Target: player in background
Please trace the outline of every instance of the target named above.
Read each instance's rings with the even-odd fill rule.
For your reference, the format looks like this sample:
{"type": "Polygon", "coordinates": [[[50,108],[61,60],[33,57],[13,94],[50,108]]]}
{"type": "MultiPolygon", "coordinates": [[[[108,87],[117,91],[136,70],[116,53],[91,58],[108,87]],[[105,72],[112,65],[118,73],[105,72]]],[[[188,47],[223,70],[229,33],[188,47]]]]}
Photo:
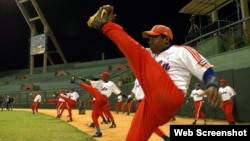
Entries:
{"type": "Polygon", "coordinates": [[[214,70],[208,61],[193,48],[188,46],[172,45],[173,37],[171,29],[164,25],[156,25],[149,31],[145,31],[141,34],[144,38],[148,38],[149,48],[150,53],[141,45],[125,32],[122,26],[113,22],[116,16],[113,12],[113,6],[105,5],[100,7],[98,11],[94,15],[90,17],[87,23],[88,26],[101,32],[114,42],[116,45],[125,56],[132,70],[139,82],[144,92],[144,96],[134,116],[125,141],[147,141],[156,128],[165,124],[170,121],[173,116],[182,105],[189,86],[192,74],[193,75],[206,84],[207,89],[204,91],[204,95],[208,95],[208,102],[213,106],[217,106],[220,102],[220,96],[218,93],[218,82],[214,70]]]}
{"type": "Polygon", "coordinates": [[[65,109],[66,109],[65,100],[59,97],[59,94],[65,94],[65,96],[67,92],[68,94],[68,90],[64,89],[62,89],[58,90],[53,96],[53,99],[47,99],[46,98],[45,103],[51,103],[56,104],[56,112],[57,110],[56,118],[60,118],[65,109]]]}
{"type": "MultiPolygon", "coordinates": [[[[108,98],[110,97],[112,93],[113,93],[117,95],[123,95],[123,93],[113,81],[111,81],[109,77],[111,75],[107,72],[105,71],[101,73],[100,76],[101,79],[99,80],[93,81],[95,80],[86,80],[84,81],[85,83],[90,85],[94,88],[100,91],[100,93],[104,95],[108,98]]],[[[116,126],[115,121],[110,109],[110,103],[108,100],[107,102],[102,108],[104,113],[108,115],[106,116],[111,120],[112,124],[110,127],[111,128],[115,128],[116,126]]]]}
{"type": "Polygon", "coordinates": [[[95,98],[95,103],[92,105],[94,106],[92,112],[92,118],[97,131],[95,135],[92,136],[94,137],[100,137],[103,135],[99,126],[98,119],[103,111],[110,119],[112,123],[113,124],[109,127],[111,128],[115,128],[116,126],[113,116],[111,113],[110,108],[110,104],[108,99],[111,95],[113,93],[117,95],[124,95],[122,91],[118,88],[114,82],[109,79],[109,73],[105,71],[101,73],[100,76],[101,79],[97,80],[91,80],[83,78],[79,78],[82,80],[81,82],[75,79],[78,79],[74,76],[73,75],[71,79],[71,83],[73,83],[77,84],[81,87],[85,89],[87,91],[95,98]]]}
{"type": "Polygon", "coordinates": [[[134,98],[130,96],[132,95],[130,94],[129,94],[125,102],[123,103],[122,108],[124,112],[123,113],[127,112],[127,115],[130,115],[131,108],[134,98]]]}
{"type": "Polygon", "coordinates": [[[122,95],[118,95],[117,98],[117,102],[115,106],[116,110],[116,114],[118,114],[120,110],[124,110],[122,108],[124,101],[123,103],[123,99],[122,95]]]}
{"type": "MultiPolygon", "coordinates": [[[[109,118],[108,118],[102,109],[102,107],[98,106],[98,108],[97,110],[95,105],[94,107],[94,105],[96,101],[95,97],[94,96],[91,100],[87,100],[87,103],[90,103],[92,108],[92,114],[91,112],[92,121],[94,121],[87,126],[94,128],[95,127],[94,120],[96,120],[96,113],[98,112],[95,112],[101,110],[103,111],[101,111],[99,116],[101,116],[102,120],[101,124],[106,124],[110,123],[110,122],[109,118]]],[[[99,128],[99,123],[98,126],[99,128]]],[[[97,102],[98,104],[98,101],[97,102]]]]}
{"type": "Polygon", "coordinates": [[[33,115],[38,113],[38,111],[40,104],[42,100],[41,96],[40,92],[41,93],[40,91],[36,91],[33,95],[33,93],[30,93],[30,96],[33,101],[31,105],[32,113],[33,115]]]}
{"type": "Polygon", "coordinates": [[[86,114],[86,105],[85,101],[79,100],[78,105],[78,113],[79,115],[86,114]]]}
{"type": "MultiPolygon", "coordinates": [[[[73,122],[72,111],[72,110],[77,103],[77,100],[78,102],[80,95],[79,97],[78,91],[77,93],[74,89],[70,89],[70,90],[66,95],[62,93],[59,94],[59,97],[63,99],[63,101],[64,99],[66,103],[65,104],[67,108],[68,112],[69,120],[68,118],[67,122],[73,122]]],[[[62,110],[61,112],[60,116],[62,114],[62,110]]]]}
{"type": "Polygon", "coordinates": [[[220,96],[221,94],[222,103],[221,107],[226,119],[229,123],[229,125],[235,125],[235,121],[234,117],[232,113],[233,113],[234,101],[234,97],[235,99],[236,94],[235,90],[231,87],[227,85],[227,83],[225,79],[220,79],[219,82],[220,86],[219,91],[220,96]]]}
{"type": "MultiPolygon", "coordinates": [[[[107,124],[111,123],[110,117],[109,119],[107,112],[106,114],[104,110],[103,111],[101,115],[101,119],[102,118],[101,124],[107,124]]],[[[111,126],[111,128],[112,128],[112,127],[111,126]]]]}
{"type": "Polygon", "coordinates": [[[200,118],[204,119],[204,124],[205,126],[207,121],[205,113],[202,111],[202,107],[204,102],[204,97],[206,97],[206,95],[201,95],[205,92],[201,89],[201,85],[200,83],[196,83],[195,86],[196,87],[192,90],[190,95],[188,99],[187,98],[187,102],[188,104],[190,100],[193,99],[194,103],[194,120],[192,124],[192,125],[196,125],[197,120],[200,118]]]}
{"type": "Polygon", "coordinates": [[[4,100],[3,96],[0,95],[0,107],[2,112],[3,110],[4,105],[2,104],[4,104],[4,100]]]}
{"type": "Polygon", "coordinates": [[[61,118],[62,115],[65,109],[67,109],[66,102],[63,98],[59,96],[61,94],[62,94],[69,97],[68,93],[69,95],[69,90],[63,89],[62,89],[58,92],[58,97],[57,112],[57,118],[61,118]]]}
{"type": "Polygon", "coordinates": [[[9,101],[8,99],[7,105],[8,109],[7,107],[8,111],[10,111],[8,110],[13,111],[13,110],[14,97],[13,96],[9,96],[9,101]]]}
{"type": "Polygon", "coordinates": [[[6,106],[6,110],[9,111],[9,106],[8,108],[9,104],[8,106],[10,96],[8,94],[5,99],[6,106]]]}

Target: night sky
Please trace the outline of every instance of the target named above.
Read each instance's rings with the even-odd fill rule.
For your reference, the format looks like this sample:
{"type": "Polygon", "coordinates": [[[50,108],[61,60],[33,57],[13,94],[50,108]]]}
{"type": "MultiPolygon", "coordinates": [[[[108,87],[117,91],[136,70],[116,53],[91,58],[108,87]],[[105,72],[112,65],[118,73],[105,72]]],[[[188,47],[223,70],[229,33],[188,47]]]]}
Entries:
{"type": "MultiPolygon", "coordinates": [[[[174,36],[174,44],[181,44],[185,42],[185,37],[187,34],[190,27],[189,19],[190,15],[177,12],[191,0],[173,0],[169,1],[163,0],[144,1],[134,0],[72,0],[68,1],[64,0],[37,0],[40,7],[60,46],[68,63],[73,62],[83,62],[101,59],[101,53],[104,52],[106,60],[119,57],[123,57],[123,55],[111,41],[101,33],[88,27],[86,23],[89,17],[96,12],[98,8],[104,4],[109,4],[114,5],[117,16],[116,22],[122,25],[127,32],[136,40],[146,47],[147,45],[147,40],[143,39],[141,36],[142,31],[151,29],[152,26],[156,24],[163,24],[168,26],[172,29],[174,36]]],[[[0,39],[1,54],[0,57],[0,71],[29,68],[29,62],[30,30],[24,18],[16,4],[15,0],[0,0],[0,32],[1,30],[0,39]]],[[[37,55],[35,58],[35,67],[42,67],[42,55],[37,55]]],[[[60,64],[64,63],[60,59],[55,63],[60,64]]]]}

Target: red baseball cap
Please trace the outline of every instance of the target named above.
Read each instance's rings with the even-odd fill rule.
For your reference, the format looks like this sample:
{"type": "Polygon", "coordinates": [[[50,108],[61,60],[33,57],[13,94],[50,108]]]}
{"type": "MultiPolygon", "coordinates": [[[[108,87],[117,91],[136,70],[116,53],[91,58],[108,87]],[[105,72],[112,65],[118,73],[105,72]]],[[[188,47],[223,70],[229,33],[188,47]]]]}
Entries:
{"type": "Polygon", "coordinates": [[[226,80],[224,79],[220,79],[219,82],[226,83],[226,80]]]}
{"type": "Polygon", "coordinates": [[[102,77],[106,77],[109,76],[109,73],[107,72],[103,72],[99,75],[102,77]]]}
{"type": "Polygon", "coordinates": [[[167,36],[172,40],[173,40],[173,36],[172,32],[170,28],[164,25],[155,25],[155,27],[154,25],[150,31],[146,31],[142,32],[142,37],[145,38],[149,38],[149,36],[163,35],[167,36]]]}

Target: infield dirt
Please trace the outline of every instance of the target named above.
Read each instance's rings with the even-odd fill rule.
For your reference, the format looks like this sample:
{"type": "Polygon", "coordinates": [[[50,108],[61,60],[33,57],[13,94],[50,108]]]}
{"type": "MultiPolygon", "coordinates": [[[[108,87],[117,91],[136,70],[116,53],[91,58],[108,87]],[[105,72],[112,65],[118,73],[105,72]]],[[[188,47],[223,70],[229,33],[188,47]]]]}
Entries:
{"type": "MultiPolygon", "coordinates": [[[[110,128],[108,127],[112,124],[100,124],[100,127],[102,131],[103,135],[103,136],[99,138],[94,138],[98,141],[125,141],[126,135],[131,123],[134,113],[130,113],[130,115],[125,114],[121,113],[121,112],[117,114],[113,111],[112,111],[117,127],[115,128],[110,128]]],[[[80,115],[77,109],[72,110],[73,118],[73,122],[69,122],[69,124],[90,135],[91,136],[96,132],[95,128],[89,127],[88,125],[92,122],[91,117],[91,110],[87,110],[85,114],[80,115]]],[[[176,124],[187,125],[192,123],[193,122],[193,118],[176,116],[176,120],[168,123],[160,127],[165,133],[169,135],[170,124],[176,124]]],[[[56,110],[54,109],[39,109],[39,112],[42,113],[52,116],[56,117],[56,110]]],[[[215,120],[209,119],[207,123],[208,124],[227,124],[227,122],[223,120],[215,120]]],[[[163,139],[156,135],[157,134],[152,134],[152,135],[148,141],[162,141],[163,139]]],[[[65,111],[62,116],[59,120],[64,120],[66,123],[68,119],[67,115],[67,111],[65,111]]],[[[201,119],[199,120],[198,120],[197,124],[203,124],[203,120],[201,119]]],[[[23,110],[27,110],[32,111],[29,109],[21,109],[23,110]]],[[[100,123],[101,122],[101,118],[99,118],[100,123]]]]}

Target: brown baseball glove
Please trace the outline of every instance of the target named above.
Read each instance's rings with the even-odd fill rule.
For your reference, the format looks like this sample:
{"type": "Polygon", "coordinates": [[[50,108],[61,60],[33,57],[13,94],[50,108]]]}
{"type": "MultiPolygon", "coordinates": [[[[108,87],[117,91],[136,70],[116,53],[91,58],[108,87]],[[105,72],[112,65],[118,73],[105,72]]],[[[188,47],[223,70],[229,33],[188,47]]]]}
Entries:
{"type": "Polygon", "coordinates": [[[114,9],[113,6],[109,5],[104,5],[101,7],[99,7],[99,9],[94,15],[90,16],[89,20],[87,21],[87,25],[92,28],[95,29],[102,31],[101,30],[101,29],[104,23],[111,21],[114,21],[116,17],[116,14],[113,14],[114,9]]]}

